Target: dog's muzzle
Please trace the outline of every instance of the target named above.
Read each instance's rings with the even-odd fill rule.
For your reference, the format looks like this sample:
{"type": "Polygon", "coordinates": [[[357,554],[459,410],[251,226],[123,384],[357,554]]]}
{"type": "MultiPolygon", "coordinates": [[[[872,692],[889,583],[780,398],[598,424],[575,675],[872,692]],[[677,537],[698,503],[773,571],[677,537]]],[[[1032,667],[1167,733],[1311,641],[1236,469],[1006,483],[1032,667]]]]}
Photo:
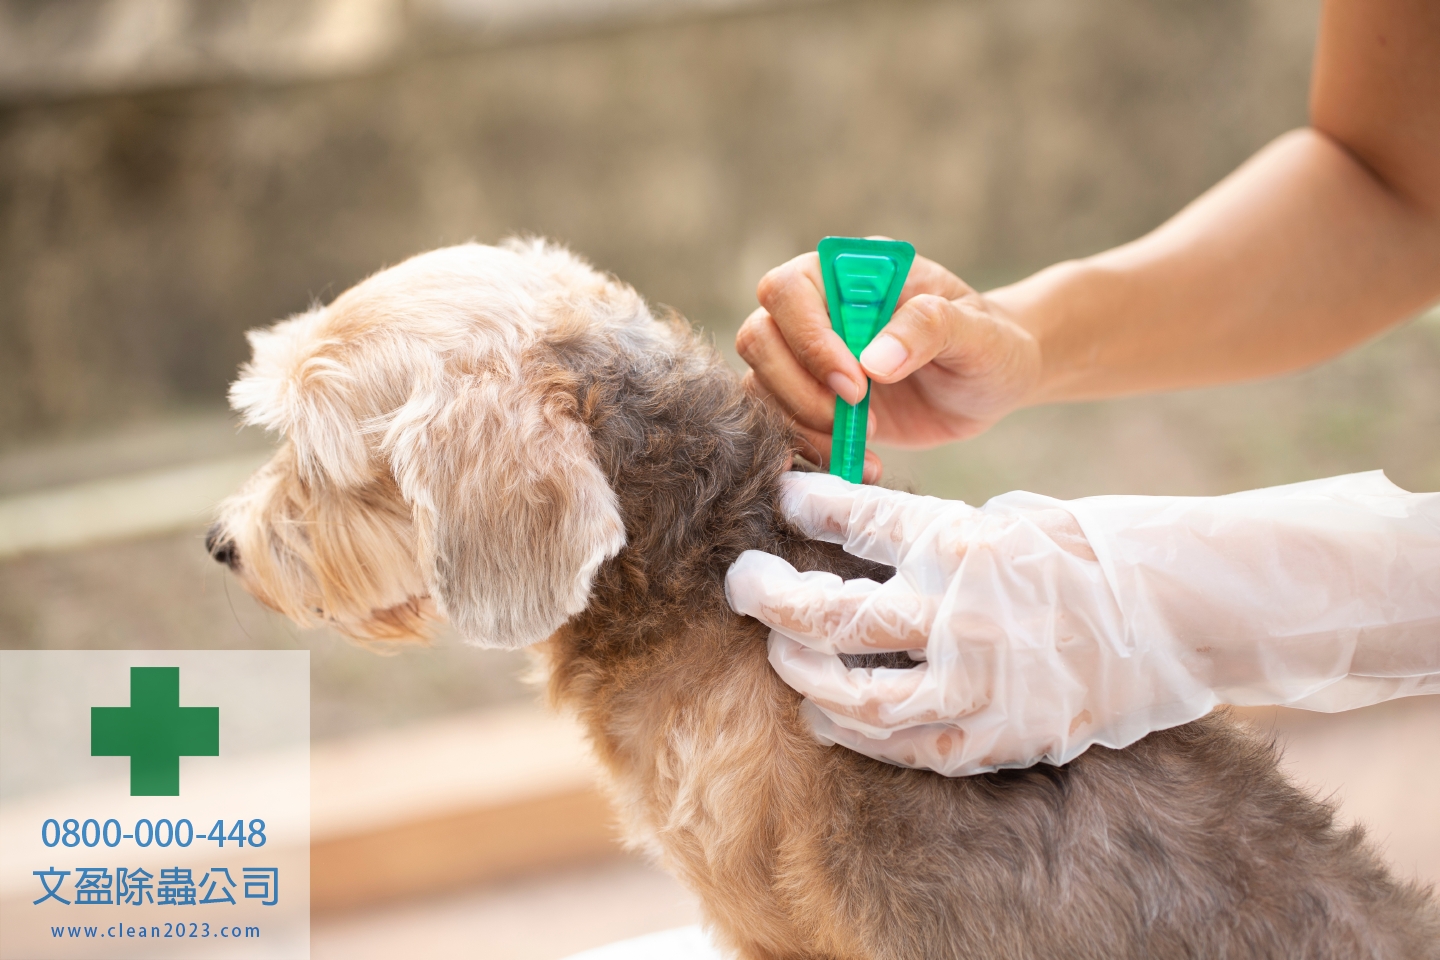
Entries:
{"type": "Polygon", "coordinates": [[[210,527],[205,538],[205,544],[207,551],[214,560],[224,564],[232,570],[237,568],[239,560],[238,551],[234,540],[225,536],[218,522],[210,527]]]}

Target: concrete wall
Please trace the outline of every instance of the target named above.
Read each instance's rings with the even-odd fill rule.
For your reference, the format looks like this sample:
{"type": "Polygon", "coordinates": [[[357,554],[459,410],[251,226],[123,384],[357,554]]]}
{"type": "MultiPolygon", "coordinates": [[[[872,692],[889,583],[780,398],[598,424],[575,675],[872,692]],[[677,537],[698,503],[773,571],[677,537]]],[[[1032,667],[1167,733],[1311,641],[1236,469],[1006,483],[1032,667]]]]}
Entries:
{"type": "Polygon", "coordinates": [[[474,48],[463,42],[415,46],[360,75],[299,83],[239,79],[151,92],[24,99],[0,106],[0,445],[103,426],[180,407],[216,405],[244,352],[243,331],[335,294],[374,269],[431,246],[522,231],[557,237],[729,340],[763,270],[831,233],[891,233],[983,284],[1124,240],[1158,223],[1272,137],[1302,122],[1317,0],[840,0],[575,31],[474,48]]]}

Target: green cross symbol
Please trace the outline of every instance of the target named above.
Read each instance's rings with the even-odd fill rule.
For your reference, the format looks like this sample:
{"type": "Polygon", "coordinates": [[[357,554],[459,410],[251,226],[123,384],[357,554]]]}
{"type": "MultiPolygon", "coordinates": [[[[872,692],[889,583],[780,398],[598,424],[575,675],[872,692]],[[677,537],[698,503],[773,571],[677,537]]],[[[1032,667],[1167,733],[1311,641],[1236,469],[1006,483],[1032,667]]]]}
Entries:
{"type": "Polygon", "coordinates": [[[92,707],[92,756],[130,756],[130,795],[135,796],[179,796],[179,756],[219,756],[219,707],[179,707],[179,667],[131,667],[130,707],[92,707]]]}

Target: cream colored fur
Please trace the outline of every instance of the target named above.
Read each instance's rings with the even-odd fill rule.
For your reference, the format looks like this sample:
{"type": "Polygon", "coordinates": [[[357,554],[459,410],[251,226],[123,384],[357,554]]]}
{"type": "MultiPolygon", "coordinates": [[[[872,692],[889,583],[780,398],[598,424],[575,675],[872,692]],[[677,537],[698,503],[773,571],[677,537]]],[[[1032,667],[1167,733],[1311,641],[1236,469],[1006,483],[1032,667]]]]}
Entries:
{"type": "Polygon", "coordinates": [[[631,289],[606,280],[563,252],[535,241],[498,248],[469,244],[416,257],[359,284],[329,304],[250,335],[254,354],[230,393],[244,420],[283,433],[288,441],[274,462],[221,508],[220,522],[245,558],[241,576],[268,604],[301,622],[330,621],[351,635],[384,640],[413,634],[433,602],[468,640],[510,648],[541,640],[584,606],[595,569],[625,544],[614,493],[595,465],[588,434],[545,378],[551,341],[578,315],[645,337],[656,336],[648,310],[631,289]],[[322,524],[328,535],[311,535],[322,524]]]}

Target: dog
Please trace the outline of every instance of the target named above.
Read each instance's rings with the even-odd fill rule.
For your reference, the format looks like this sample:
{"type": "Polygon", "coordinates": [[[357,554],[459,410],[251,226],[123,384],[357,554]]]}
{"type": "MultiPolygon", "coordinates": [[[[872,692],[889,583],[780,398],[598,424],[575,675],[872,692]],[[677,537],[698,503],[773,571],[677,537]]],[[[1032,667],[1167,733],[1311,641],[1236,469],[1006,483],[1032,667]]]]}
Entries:
{"type": "Polygon", "coordinates": [[[259,600],[303,625],[326,624],[360,641],[423,639],[441,617],[479,646],[533,648],[547,670],[550,701],[579,715],[604,767],[625,834],[698,894],[712,935],[742,960],[917,960],[921,958],[1440,958],[1440,911],[1425,889],[1390,877],[1358,827],[1337,827],[1333,810],[1285,781],[1274,749],[1222,714],[1151,735],[1123,751],[1095,747],[1070,763],[957,778],[887,765],[814,739],[800,711],[801,700],[768,666],[765,627],[727,607],[723,577],[742,550],[769,550],[801,569],[883,580],[892,571],[799,535],[778,512],[779,482],[796,448],[789,422],[745,391],[714,350],[677,316],[656,317],[636,291],[544,241],[511,241],[497,247],[469,244],[428,252],[374,275],[327,304],[249,335],[254,352],[229,396],[246,421],[285,435],[273,459],[222,506],[206,546],[259,600]]]}

